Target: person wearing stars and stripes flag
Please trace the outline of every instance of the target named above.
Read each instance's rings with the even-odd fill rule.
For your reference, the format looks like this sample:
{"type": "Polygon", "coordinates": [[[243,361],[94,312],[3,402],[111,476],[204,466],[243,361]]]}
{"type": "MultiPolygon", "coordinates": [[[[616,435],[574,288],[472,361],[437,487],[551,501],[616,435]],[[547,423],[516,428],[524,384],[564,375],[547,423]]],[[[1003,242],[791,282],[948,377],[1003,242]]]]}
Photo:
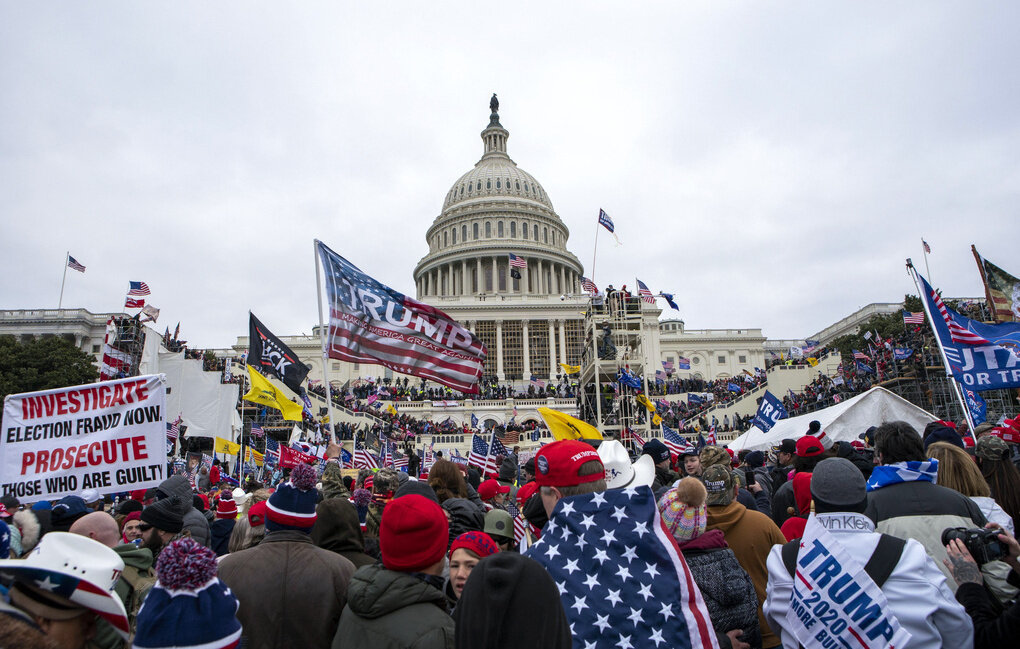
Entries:
{"type": "Polygon", "coordinates": [[[720,647],[705,604],[676,545],[662,525],[654,495],[648,486],[606,491],[605,470],[596,450],[579,440],[561,440],[543,447],[536,457],[536,483],[549,519],[539,540],[524,553],[542,564],[556,583],[572,631],[575,648],[660,649],[675,648],[720,647]]]}

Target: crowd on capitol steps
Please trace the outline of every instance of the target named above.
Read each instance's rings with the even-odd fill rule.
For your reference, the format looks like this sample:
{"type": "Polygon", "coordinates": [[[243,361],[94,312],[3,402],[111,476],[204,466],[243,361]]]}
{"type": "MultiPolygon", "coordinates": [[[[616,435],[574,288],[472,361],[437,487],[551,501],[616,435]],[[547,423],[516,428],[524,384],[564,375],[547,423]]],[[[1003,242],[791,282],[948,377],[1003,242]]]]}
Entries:
{"type": "Polygon", "coordinates": [[[818,424],[772,448],[738,453],[712,444],[676,450],[649,438],[636,458],[619,440],[562,439],[545,444],[524,462],[513,451],[499,457],[486,473],[437,453],[413,475],[390,467],[354,470],[344,466],[340,445],[329,443],[324,461],[275,472],[265,485],[250,476],[235,487],[217,465],[197,484],[178,473],[153,488],[102,496],[90,490],[55,501],[21,502],[8,494],[0,504],[0,648],[351,648],[484,649],[534,647],[554,649],[716,647],[724,649],[820,647],[978,648],[1013,646],[1020,636],[1020,554],[1014,524],[1020,514],[1020,419],[1003,419],[998,426],[933,422],[921,431],[902,421],[876,421],[853,442],[832,440],[818,424]]]}

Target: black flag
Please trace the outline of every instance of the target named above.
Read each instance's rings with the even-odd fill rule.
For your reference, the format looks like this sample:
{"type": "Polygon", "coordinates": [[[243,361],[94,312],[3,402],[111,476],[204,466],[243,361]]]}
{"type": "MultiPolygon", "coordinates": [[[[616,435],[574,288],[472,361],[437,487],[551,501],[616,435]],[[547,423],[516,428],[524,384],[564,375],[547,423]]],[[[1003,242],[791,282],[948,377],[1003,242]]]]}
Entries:
{"type": "Polygon", "coordinates": [[[254,315],[250,313],[249,340],[249,351],[247,363],[264,375],[270,375],[279,378],[289,389],[298,394],[302,393],[301,384],[311,369],[300,361],[295,353],[264,326],[254,315]]]}
{"type": "Polygon", "coordinates": [[[522,277],[518,269],[514,267],[511,267],[510,272],[510,274],[511,278],[520,280],[519,279],[522,277]]]}

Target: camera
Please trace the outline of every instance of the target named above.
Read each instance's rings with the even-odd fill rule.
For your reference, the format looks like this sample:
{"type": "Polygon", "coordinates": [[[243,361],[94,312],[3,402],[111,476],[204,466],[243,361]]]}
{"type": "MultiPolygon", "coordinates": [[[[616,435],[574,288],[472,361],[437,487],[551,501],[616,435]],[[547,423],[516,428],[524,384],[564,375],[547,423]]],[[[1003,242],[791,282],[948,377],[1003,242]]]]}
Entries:
{"type": "Polygon", "coordinates": [[[942,546],[948,545],[952,539],[958,539],[963,543],[978,565],[984,564],[1005,557],[1008,553],[1006,546],[997,538],[1002,530],[975,528],[971,529],[961,528],[948,528],[943,531],[941,536],[942,546]]]}

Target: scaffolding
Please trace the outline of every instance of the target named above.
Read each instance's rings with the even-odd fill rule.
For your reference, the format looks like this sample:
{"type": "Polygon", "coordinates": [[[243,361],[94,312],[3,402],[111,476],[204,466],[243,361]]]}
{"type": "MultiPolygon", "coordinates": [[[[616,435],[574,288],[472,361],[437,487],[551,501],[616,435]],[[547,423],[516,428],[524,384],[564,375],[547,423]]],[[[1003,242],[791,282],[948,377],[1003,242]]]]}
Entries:
{"type": "Polygon", "coordinates": [[[590,299],[585,313],[584,328],[585,341],[582,353],[578,395],[578,412],[581,419],[596,427],[608,438],[614,438],[633,443],[628,433],[634,431],[645,437],[651,436],[651,413],[634,399],[638,393],[647,393],[648,381],[645,364],[645,332],[644,301],[639,297],[627,297],[620,293],[614,293],[605,297],[595,296],[590,299]],[[619,381],[620,375],[626,372],[641,382],[641,389],[626,386],[619,381]]]}
{"type": "Polygon", "coordinates": [[[122,378],[138,376],[140,363],[145,341],[145,328],[136,317],[120,316],[112,318],[115,331],[114,337],[106,343],[113,353],[109,355],[124,363],[115,378],[122,378]]]}

